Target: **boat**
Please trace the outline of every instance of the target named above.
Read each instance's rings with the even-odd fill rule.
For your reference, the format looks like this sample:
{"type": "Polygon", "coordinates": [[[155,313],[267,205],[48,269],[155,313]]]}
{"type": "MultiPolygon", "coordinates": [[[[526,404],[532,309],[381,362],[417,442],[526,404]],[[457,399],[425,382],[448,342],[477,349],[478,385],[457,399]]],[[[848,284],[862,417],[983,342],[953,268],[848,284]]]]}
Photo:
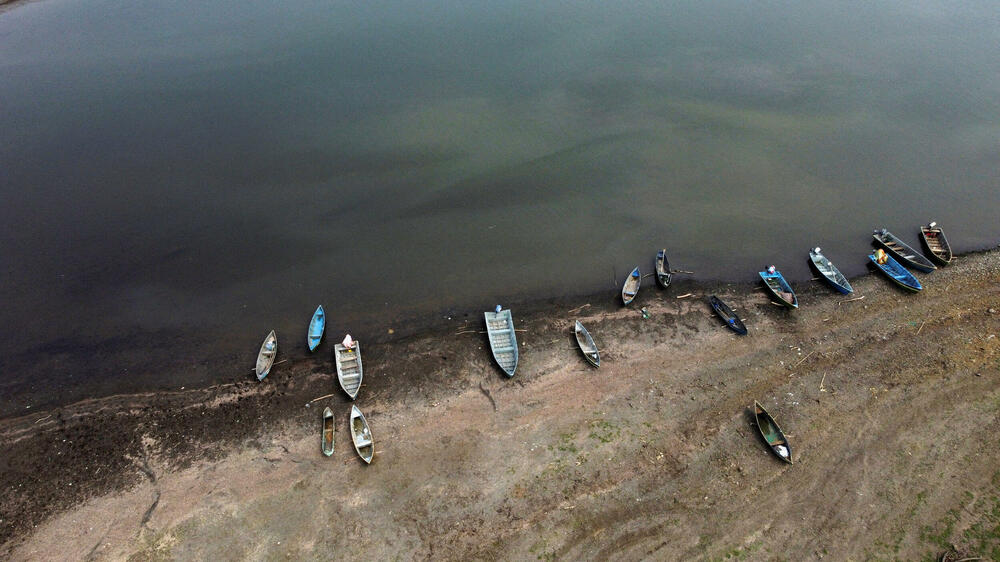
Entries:
{"type": "Polygon", "coordinates": [[[775,267],[771,265],[764,271],[759,272],[762,279],[769,290],[782,304],[791,308],[798,308],[798,302],[793,290],[789,284],[775,267]]]}
{"type": "Polygon", "coordinates": [[[942,265],[946,265],[950,263],[953,257],[952,251],[948,242],[941,228],[937,226],[936,222],[932,222],[927,225],[920,227],[920,231],[923,242],[930,252],[930,257],[942,265]]]}
{"type": "Polygon", "coordinates": [[[276,333],[272,330],[266,337],[263,342],[259,352],[256,364],[256,375],[259,381],[263,380],[269,373],[273,365],[277,351],[276,333]]]}
{"type": "Polygon", "coordinates": [[[929,260],[921,254],[903,242],[897,237],[890,232],[884,229],[878,229],[873,232],[873,237],[877,244],[883,247],[896,257],[902,265],[914,268],[923,272],[930,272],[936,269],[936,266],[929,260]]]}
{"type": "Polygon", "coordinates": [[[846,277],[835,267],[831,261],[822,254],[820,248],[816,247],[808,252],[811,262],[822,278],[832,285],[835,289],[844,294],[852,293],[853,289],[846,277]]]}
{"type": "Polygon", "coordinates": [[[373,439],[367,421],[356,405],[352,405],[350,420],[350,427],[354,446],[359,456],[367,463],[371,462],[375,452],[374,448],[373,439]]]}
{"type": "Polygon", "coordinates": [[[709,298],[709,302],[713,309],[726,323],[728,327],[738,334],[743,335],[747,335],[747,329],[738,316],[734,313],[732,309],[717,297],[713,295],[709,298]]]}
{"type": "Polygon", "coordinates": [[[341,342],[334,345],[334,356],[338,378],[341,386],[351,399],[355,399],[362,383],[363,373],[363,367],[360,352],[360,344],[355,341],[352,348],[347,348],[341,342]]]}
{"type": "Polygon", "coordinates": [[[790,447],[785,436],[781,430],[770,415],[759,402],[755,401],[754,406],[755,420],[760,433],[765,441],[778,458],[790,464],[792,463],[792,455],[790,447]]]}
{"type": "Polygon", "coordinates": [[[638,267],[636,267],[630,274],[625,281],[622,291],[622,298],[625,305],[630,304],[635,298],[640,286],[641,280],[641,275],[638,267]]]}
{"type": "Polygon", "coordinates": [[[314,313],[310,322],[307,339],[308,346],[310,351],[314,351],[319,344],[323,336],[326,321],[325,312],[321,304],[314,313]]]}
{"type": "Polygon", "coordinates": [[[669,262],[667,258],[665,249],[661,249],[657,254],[655,260],[655,269],[657,282],[662,288],[666,289],[671,284],[671,276],[669,262]]]}
{"type": "Polygon", "coordinates": [[[321,449],[324,455],[328,457],[332,455],[334,451],[334,416],[332,410],[328,407],[326,407],[323,412],[323,425],[321,441],[321,449]]]}
{"type": "Polygon", "coordinates": [[[868,256],[872,263],[884,273],[894,282],[905,289],[915,292],[922,290],[922,286],[918,280],[905,268],[888,255],[883,254],[886,262],[881,264],[875,254],[871,254],[868,256]]]}
{"type": "Polygon", "coordinates": [[[494,358],[497,363],[509,377],[513,376],[517,366],[519,355],[516,338],[515,330],[510,310],[503,310],[498,306],[495,312],[488,311],[484,313],[489,341],[494,358]]]}
{"type": "Polygon", "coordinates": [[[575,326],[575,334],[578,345],[589,363],[596,367],[600,367],[600,360],[599,351],[592,337],[580,321],[576,321],[575,326]]]}

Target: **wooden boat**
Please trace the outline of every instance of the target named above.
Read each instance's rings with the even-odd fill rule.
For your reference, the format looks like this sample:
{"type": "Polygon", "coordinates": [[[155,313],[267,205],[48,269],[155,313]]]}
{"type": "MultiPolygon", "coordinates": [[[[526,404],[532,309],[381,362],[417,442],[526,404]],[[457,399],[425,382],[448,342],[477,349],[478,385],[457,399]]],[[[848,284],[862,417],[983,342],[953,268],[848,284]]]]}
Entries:
{"type": "Polygon", "coordinates": [[[328,407],[326,407],[323,412],[323,425],[321,441],[321,449],[324,455],[329,457],[334,453],[334,416],[332,410],[328,407]]]}
{"type": "Polygon", "coordinates": [[[948,242],[941,228],[937,226],[936,222],[932,222],[927,225],[920,227],[921,236],[924,243],[930,252],[930,257],[942,265],[948,265],[953,257],[952,251],[948,242]]]}
{"type": "Polygon", "coordinates": [[[367,463],[371,462],[375,452],[374,448],[373,439],[367,421],[356,405],[352,405],[350,420],[350,425],[354,446],[359,456],[367,463]]]}
{"type": "Polygon", "coordinates": [[[630,304],[636,296],[641,283],[641,275],[638,267],[636,267],[625,280],[622,291],[622,295],[623,303],[626,305],[630,304]]]}
{"type": "Polygon", "coordinates": [[[351,399],[355,399],[362,383],[363,373],[363,367],[360,352],[360,343],[355,341],[354,347],[350,349],[346,348],[341,342],[334,346],[334,357],[339,381],[341,386],[351,399]]]}
{"type": "Polygon", "coordinates": [[[580,322],[576,320],[575,327],[575,334],[578,345],[589,363],[596,367],[600,367],[600,358],[598,349],[593,339],[590,334],[580,322]]]}
{"type": "Polygon", "coordinates": [[[510,310],[500,310],[500,311],[484,313],[489,341],[494,358],[497,363],[509,377],[513,376],[517,366],[519,355],[516,338],[515,330],[510,310]]]}
{"type": "Polygon", "coordinates": [[[314,351],[322,339],[325,328],[326,321],[325,312],[321,304],[314,313],[310,322],[307,339],[308,346],[310,351],[314,351]]]}
{"type": "Polygon", "coordinates": [[[873,237],[877,244],[883,247],[897,258],[902,265],[914,268],[924,272],[930,272],[936,269],[935,265],[925,257],[903,242],[897,237],[890,232],[883,228],[873,231],[873,237]]]}
{"type": "Polygon", "coordinates": [[[269,373],[274,363],[277,351],[276,333],[272,330],[266,337],[260,349],[256,364],[256,375],[259,381],[263,380],[269,373]]]}
{"type": "Polygon", "coordinates": [[[810,261],[821,276],[825,280],[832,285],[835,289],[844,294],[852,293],[853,289],[845,276],[820,252],[820,248],[818,246],[809,252],[810,261]]]}
{"type": "Polygon", "coordinates": [[[885,255],[885,263],[880,263],[875,255],[872,254],[868,256],[872,263],[898,285],[906,289],[914,292],[922,290],[920,282],[907,270],[890,256],[885,255]]]}
{"type": "Polygon", "coordinates": [[[655,271],[658,284],[665,289],[670,285],[671,277],[669,262],[666,256],[666,249],[661,249],[657,254],[655,260],[655,271]]]}
{"type": "Polygon", "coordinates": [[[745,326],[738,316],[734,313],[732,309],[717,297],[718,296],[710,296],[709,302],[715,312],[726,322],[727,326],[738,334],[743,335],[747,335],[747,330],[745,326]]]}
{"type": "Polygon", "coordinates": [[[792,455],[790,447],[783,433],[776,423],[770,415],[759,402],[755,401],[754,406],[755,420],[760,433],[767,444],[778,458],[790,464],[792,463],[792,455]]]}
{"type": "Polygon", "coordinates": [[[765,270],[759,273],[765,285],[774,296],[778,299],[780,303],[791,308],[797,308],[798,304],[797,299],[791,287],[778,270],[772,265],[765,270]]]}

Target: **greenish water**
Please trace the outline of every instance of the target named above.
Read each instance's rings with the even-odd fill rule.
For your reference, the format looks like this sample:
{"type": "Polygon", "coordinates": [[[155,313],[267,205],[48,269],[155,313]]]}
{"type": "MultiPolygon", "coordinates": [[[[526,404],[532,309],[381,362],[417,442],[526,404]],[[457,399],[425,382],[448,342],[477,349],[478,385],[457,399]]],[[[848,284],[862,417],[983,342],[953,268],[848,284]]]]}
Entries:
{"type": "Polygon", "coordinates": [[[397,315],[486,310],[505,299],[586,293],[609,288],[611,273],[650,267],[656,250],[666,247],[672,266],[697,272],[699,278],[751,280],[771,262],[793,280],[808,278],[807,250],[817,244],[848,275],[864,272],[871,230],[884,225],[915,245],[917,225],[935,218],[958,250],[992,246],[1000,236],[1000,13],[991,2],[885,2],[867,6],[830,2],[437,2],[222,2],[38,0],[0,12],[0,283],[6,302],[0,309],[3,412],[20,411],[40,388],[64,388],[70,397],[144,385],[228,379],[248,373],[263,335],[277,327],[282,349],[301,353],[310,313],[321,302],[329,312],[331,333],[377,333],[397,315]]]}

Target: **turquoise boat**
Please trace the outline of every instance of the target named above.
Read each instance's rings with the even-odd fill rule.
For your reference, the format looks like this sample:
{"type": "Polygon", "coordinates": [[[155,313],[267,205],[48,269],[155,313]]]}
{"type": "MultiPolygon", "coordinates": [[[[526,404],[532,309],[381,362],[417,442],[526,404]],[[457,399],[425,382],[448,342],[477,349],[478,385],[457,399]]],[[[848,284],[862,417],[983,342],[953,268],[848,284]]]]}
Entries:
{"type": "Polygon", "coordinates": [[[885,254],[885,263],[880,263],[874,254],[870,254],[868,257],[875,266],[891,279],[893,282],[907,290],[915,292],[922,290],[921,284],[910,272],[891,257],[885,254]]]}
{"type": "Polygon", "coordinates": [[[780,303],[791,308],[798,308],[797,298],[789,283],[784,278],[778,270],[772,265],[764,271],[759,272],[761,277],[769,291],[778,299],[780,303]]]}
{"type": "Polygon", "coordinates": [[[320,304],[314,313],[310,322],[308,331],[307,342],[310,351],[314,351],[319,344],[324,334],[326,320],[324,308],[320,304]]]}

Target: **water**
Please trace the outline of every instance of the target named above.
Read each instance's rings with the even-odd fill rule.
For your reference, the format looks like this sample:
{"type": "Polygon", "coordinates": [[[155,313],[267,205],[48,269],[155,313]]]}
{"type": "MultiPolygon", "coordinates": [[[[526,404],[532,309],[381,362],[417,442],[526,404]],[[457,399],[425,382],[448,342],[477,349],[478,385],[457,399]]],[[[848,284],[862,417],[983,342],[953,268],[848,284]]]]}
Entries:
{"type": "Polygon", "coordinates": [[[916,245],[916,225],[936,218],[958,250],[993,246],[1000,236],[1000,18],[995,3],[904,1],[861,6],[832,2],[655,2],[622,4],[600,2],[281,2],[42,0],[7,8],[0,16],[0,284],[1,413],[109,392],[249,377],[261,339],[275,327],[283,351],[302,356],[309,315],[322,302],[330,315],[328,334],[376,335],[401,316],[487,309],[513,298],[588,293],[608,288],[637,264],[648,269],[657,248],[666,247],[673,266],[696,271],[699,278],[754,280],[758,270],[773,262],[794,280],[807,278],[807,249],[817,244],[848,275],[864,272],[871,228],[884,225],[916,245]]]}

